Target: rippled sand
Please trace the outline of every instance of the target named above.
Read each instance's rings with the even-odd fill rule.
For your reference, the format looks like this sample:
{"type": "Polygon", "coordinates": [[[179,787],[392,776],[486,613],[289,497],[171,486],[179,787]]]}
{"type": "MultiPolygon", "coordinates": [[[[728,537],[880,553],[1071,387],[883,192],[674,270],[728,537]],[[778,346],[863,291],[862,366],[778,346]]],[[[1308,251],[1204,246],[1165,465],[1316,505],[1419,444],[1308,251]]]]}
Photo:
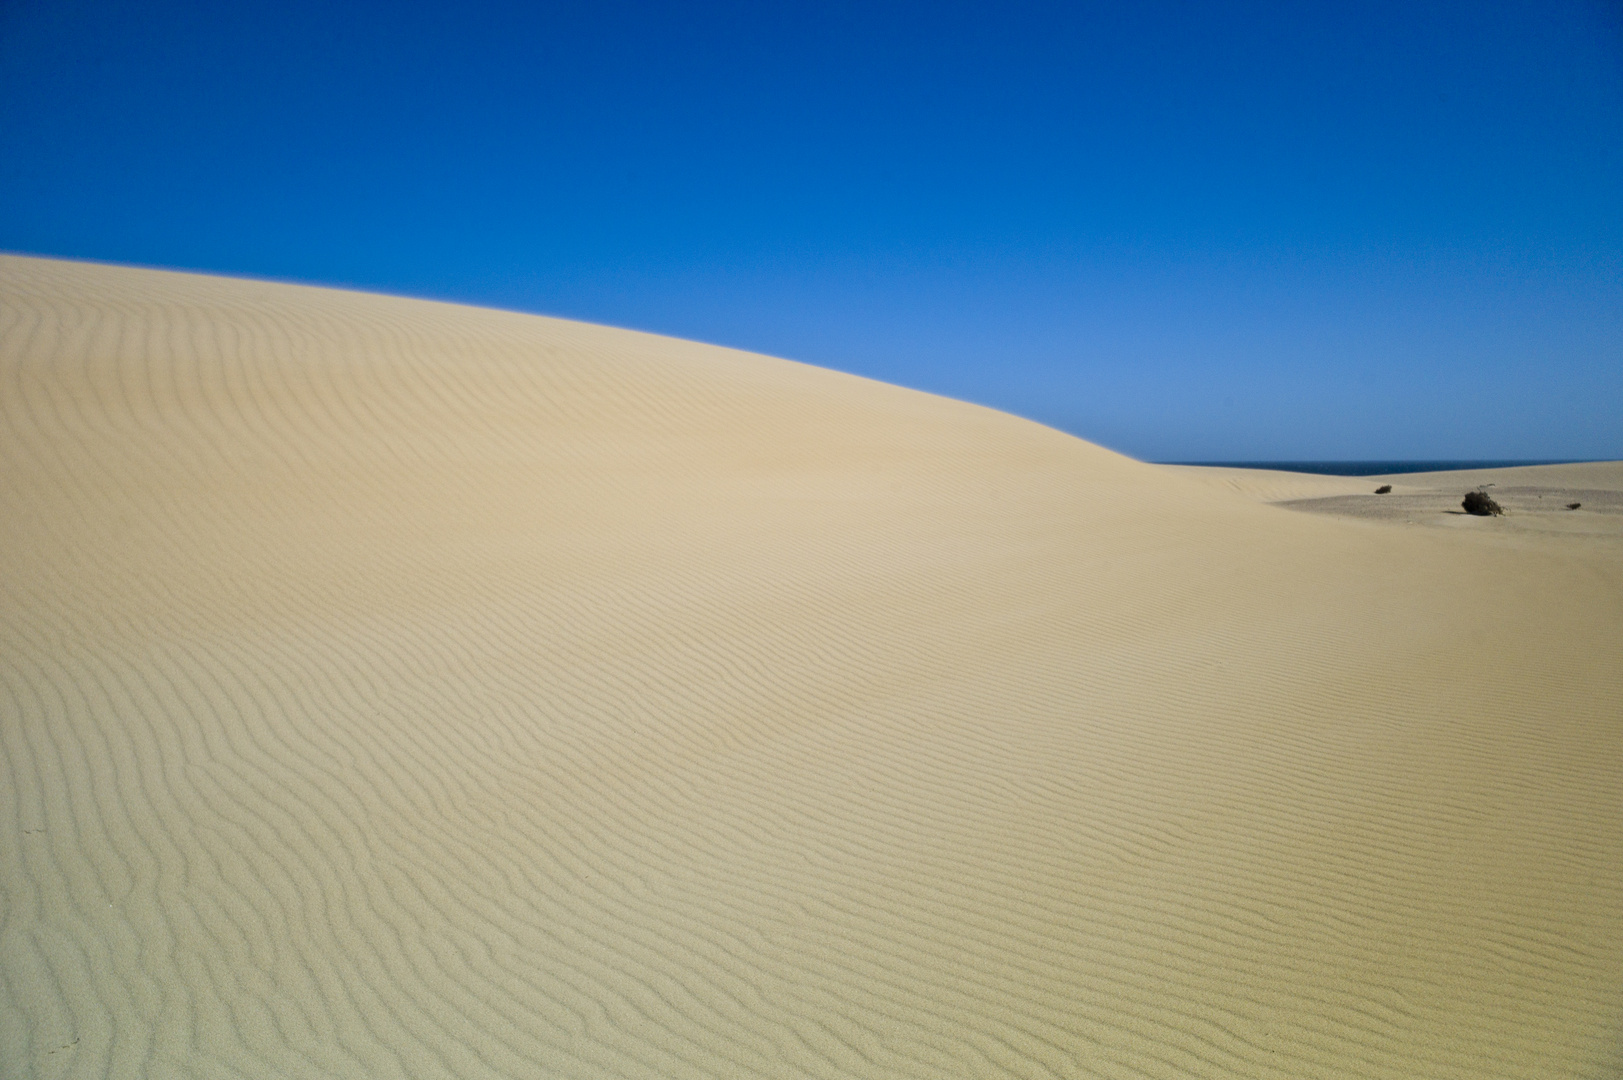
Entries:
{"type": "Polygon", "coordinates": [[[779,360],[560,320],[289,286],[7,257],[0,264],[0,1069],[4,1077],[1598,1077],[1623,1062],[1623,555],[1605,537],[1425,527],[1282,510],[1247,492],[1130,460],[1010,415],[779,360]]]}

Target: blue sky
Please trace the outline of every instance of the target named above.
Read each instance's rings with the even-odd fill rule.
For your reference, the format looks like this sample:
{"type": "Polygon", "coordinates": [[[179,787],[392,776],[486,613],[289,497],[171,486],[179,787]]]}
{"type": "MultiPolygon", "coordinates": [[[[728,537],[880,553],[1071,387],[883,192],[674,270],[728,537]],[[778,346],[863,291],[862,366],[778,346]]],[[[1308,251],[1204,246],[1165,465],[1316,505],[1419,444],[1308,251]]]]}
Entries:
{"type": "Polygon", "coordinates": [[[699,6],[361,3],[0,0],[0,250],[331,284],[547,313],[750,348],[997,406],[1150,460],[1623,457],[1623,6],[1598,0],[1503,3],[764,4],[699,6]]]}

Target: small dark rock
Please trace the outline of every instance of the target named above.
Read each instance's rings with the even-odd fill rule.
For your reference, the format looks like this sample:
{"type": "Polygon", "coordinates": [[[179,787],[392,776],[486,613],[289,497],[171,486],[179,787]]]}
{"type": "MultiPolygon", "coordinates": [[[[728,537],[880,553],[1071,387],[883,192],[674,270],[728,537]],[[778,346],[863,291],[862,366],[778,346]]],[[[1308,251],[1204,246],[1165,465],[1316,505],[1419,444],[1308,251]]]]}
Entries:
{"type": "Polygon", "coordinates": [[[1581,502],[1573,502],[1566,505],[1567,510],[1577,510],[1582,506],[1581,502]]]}
{"type": "Polygon", "coordinates": [[[1388,484],[1386,485],[1382,485],[1376,489],[1375,494],[1384,494],[1392,492],[1392,485],[1388,484]]]}
{"type": "Polygon", "coordinates": [[[1472,491],[1465,494],[1462,504],[1465,511],[1469,514],[1477,516],[1500,516],[1503,512],[1499,504],[1483,491],[1472,491]]]}

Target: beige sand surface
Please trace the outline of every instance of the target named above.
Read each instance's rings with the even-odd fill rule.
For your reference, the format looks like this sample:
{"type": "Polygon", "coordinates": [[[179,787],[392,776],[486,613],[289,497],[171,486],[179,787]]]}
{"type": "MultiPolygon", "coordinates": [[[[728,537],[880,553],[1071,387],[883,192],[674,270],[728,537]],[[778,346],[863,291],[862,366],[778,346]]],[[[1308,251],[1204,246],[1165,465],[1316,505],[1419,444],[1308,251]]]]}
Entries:
{"type": "Polygon", "coordinates": [[[1279,509],[993,411],[779,360],[564,321],[340,292],[9,257],[0,264],[0,1069],[4,1077],[1615,1077],[1623,1056],[1623,560],[1611,547],[1530,532],[1512,546],[1472,529],[1414,529],[1279,509]]]}
{"type": "Polygon", "coordinates": [[[1479,537],[1514,546],[1534,537],[1562,536],[1564,552],[1586,546],[1592,555],[1623,557],[1623,461],[1349,477],[1201,466],[1163,466],[1167,471],[1259,501],[1292,509],[1350,518],[1470,530],[1479,537]],[[1502,506],[1503,515],[1489,519],[1467,515],[1462,508],[1463,495],[1471,490],[1483,490],[1502,506]],[[1384,484],[1393,489],[1384,495],[1374,494],[1384,484]]]}

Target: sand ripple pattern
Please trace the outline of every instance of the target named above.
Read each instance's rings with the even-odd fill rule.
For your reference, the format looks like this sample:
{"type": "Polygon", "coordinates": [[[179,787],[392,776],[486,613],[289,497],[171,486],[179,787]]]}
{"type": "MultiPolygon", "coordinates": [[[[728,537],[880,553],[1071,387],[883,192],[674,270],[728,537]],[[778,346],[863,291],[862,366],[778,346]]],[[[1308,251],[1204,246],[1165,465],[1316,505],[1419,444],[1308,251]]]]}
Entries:
{"type": "Polygon", "coordinates": [[[996,412],[783,361],[566,321],[289,286],[10,257],[0,262],[0,1070],[6,1078],[982,1077],[1600,1077],[1623,1066],[1623,565],[1587,550],[1496,546],[1272,509],[996,412]]]}

